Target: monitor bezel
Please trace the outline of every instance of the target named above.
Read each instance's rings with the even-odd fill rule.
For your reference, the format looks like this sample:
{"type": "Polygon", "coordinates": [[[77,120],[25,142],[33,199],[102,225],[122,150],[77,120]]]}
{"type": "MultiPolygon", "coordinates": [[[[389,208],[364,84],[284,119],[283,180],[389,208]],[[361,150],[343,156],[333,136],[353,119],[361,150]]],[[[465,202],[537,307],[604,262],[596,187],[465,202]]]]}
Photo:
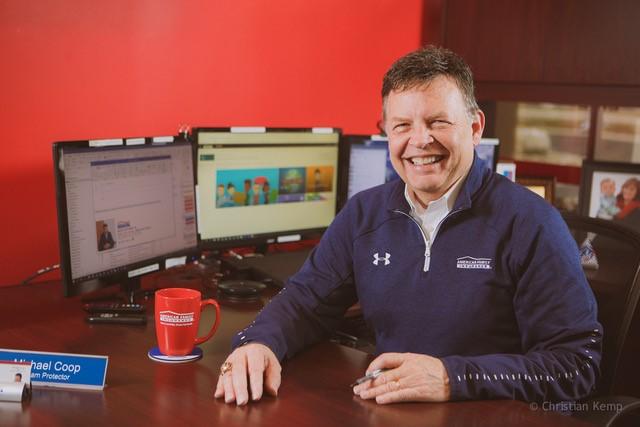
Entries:
{"type": "MultiPolygon", "coordinates": [[[[167,143],[153,143],[153,137],[118,138],[114,140],[122,140],[123,144],[100,146],[96,146],[92,140],[55,141],[52,146],[56,200],[57,222],[60,258],[61,281],[65,298],[96,292],[108,287],[114,287],[120,285],[123,289],[136,284],[142,276],[164,270],[166,269],[166,259],[186,256],[188,261],[195,259],[199,253],[199,247],[197,239],[195,246],[171,252],[119,267],[117,271],[107,270],[88,277],[72,279],[71,266],[70,241],[67,207],[67,197],[65,181],[65,171],[59,166],[65,148],[82,149],[97,149],[105,151],[140,147],[147,146],[151,147],[166,146],[172,144],[189,146],[191,153],[193,178],[195,183],[196,176],[193,153],[194,149],[193,144],[180,136],[175,136],[173,142],[167,143]],[[128,273],[154,264],[158,264],[158,269],[132,277],[128,273]],[[126,139],[144,139],[144,144],[127,145],[123,143],[126,139]]],[[[195,214],[197,223],[197,209],[195,214]]],[[[195,199],[195,186],[194,188],[194,201],[195,199]]]]}
{"type": "MultiPolygon", "coordinates": [[[[239,236],[232,236],[224,240],[202,238],[200,227],[198,227],[198,238],[201,250],[215,252],[244,247],[254,247],[256,252],[265,252],[269,245],[316,239],[320,238],[329,226],[316,228],[294,229],[285,231],[243,235],[239,236]]],[[[275,133],[326,133],[330,131],[337,134],[338,139],[336,143],[338,150],[338,156],[336,166],[336,195],[334,209],[334,218],[338,211],[338,205],[340,186],[340,150],[342,134],[341,129],[336,127],[284,127],[244,126],[234,127],[214,126],[210,127],[192,127],[192,138],[194,142],[194,154],[196,174],[196,187],[198,187],[198,152],[201,145],[213,145],[200,143],[200,135],[205,132],[231,133],[236,128],[238,133],[252,133],[256,134],[275,133]]]]}

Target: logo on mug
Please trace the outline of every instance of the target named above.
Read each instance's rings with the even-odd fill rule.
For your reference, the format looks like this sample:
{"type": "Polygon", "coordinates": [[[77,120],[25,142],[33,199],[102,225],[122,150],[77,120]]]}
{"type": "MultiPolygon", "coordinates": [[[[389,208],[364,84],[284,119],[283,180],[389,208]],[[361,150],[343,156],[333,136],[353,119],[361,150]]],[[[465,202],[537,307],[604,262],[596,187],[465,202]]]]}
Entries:
{"type": "Polygon", "coordinates": [[[186,313],[179,313],[169,310],[159,312],[160,322],[161,324],[167,326],[191,326],[194,321],[194,312],[186,313]]]}

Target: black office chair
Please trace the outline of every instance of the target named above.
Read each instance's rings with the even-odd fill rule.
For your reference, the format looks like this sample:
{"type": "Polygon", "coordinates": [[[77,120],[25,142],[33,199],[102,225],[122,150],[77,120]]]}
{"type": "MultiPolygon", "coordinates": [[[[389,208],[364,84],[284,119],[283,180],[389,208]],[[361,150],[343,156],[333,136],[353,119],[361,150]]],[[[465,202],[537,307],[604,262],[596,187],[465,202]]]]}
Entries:
{"type": "MultiPolygon", "coordinates": [[[[580,250],[585,273],[598,303],[598,317],[604,331],[601,370],[602,374],[594,394],[588,402],[610,403],[611,410],[602,410],[602,406],[592,411],[575,412],[575,416],[597,425],[608,426],[617,425],[619,421],[625,425],[635,425],[640,419],[634,411],[640,408],[640,400],[635,397],[617,396],[624,376],[633,375],[625,369],[624,373],[620,368],[620,363],[640,295],[640,233],[612,221],[587,217],[570,213],[562,214],[580,250]]],[[[635,372],[636,376],[639,370],[635,367],[635,372]]]]}

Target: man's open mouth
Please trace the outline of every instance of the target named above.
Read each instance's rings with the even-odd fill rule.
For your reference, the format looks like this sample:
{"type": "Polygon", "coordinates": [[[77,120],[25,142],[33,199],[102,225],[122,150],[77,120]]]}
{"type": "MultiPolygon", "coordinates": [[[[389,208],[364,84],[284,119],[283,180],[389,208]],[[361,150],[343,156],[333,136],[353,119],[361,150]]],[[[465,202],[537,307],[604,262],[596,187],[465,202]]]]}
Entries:
{"type": "Polygon", "coordinates": [[[440,161],[446,157],[443,155],[431,155],[433,156],[429,156],[413,157],[407,160],[411,161],[414,165],[428,165],[436,163],[440,161]]]}

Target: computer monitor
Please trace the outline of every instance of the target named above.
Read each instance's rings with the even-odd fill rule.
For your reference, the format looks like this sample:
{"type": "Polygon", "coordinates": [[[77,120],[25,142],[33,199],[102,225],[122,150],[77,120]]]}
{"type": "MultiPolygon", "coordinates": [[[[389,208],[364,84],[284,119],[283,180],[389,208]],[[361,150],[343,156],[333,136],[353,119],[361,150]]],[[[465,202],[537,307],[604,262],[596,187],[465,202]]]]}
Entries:
{"type": "Polygon", "coordinates": [[[138,286],[140,276],[169,267],[174,262],[180,263],[197,252],[197,240],[193,158],[192,144],[174,137],[163,137],[57,142],[53,144],[53,152],[63,290],[66,297],[96,291],[107,286],[120,284],[130,299],[138,286]]]}
{"type": "Polygon", "coordinates": [[[242,246],[257,246],[263,249],[266,244],[295,241],[318,235],[327,228],[334,218],[336,209],[339,130],[328,128],[300,129],[230,128],[198,128],[193,131],[197,144],[197,175],[198,227],[202,248],[207,249],[218,249],[242,246]]]}
{"type": "Polygon", "coordinates": [[[341,146],[341,188],[340,207],[344,206],[347,200],[355,194],[361,191],[400,178],[390,162],[387,137],[380,135],[343,135],[341,146]]]}
{"type": "Polygon", "coordinates": [[[479,158],[483,159],[487,163],[491,170],[495,172],[498,160],[499,139],[495,138],[482,138],[480,142],[476,147],[476,152],[479,158]]]}
{"type": "MultiPolygon", "coordinates": [[[[341,188],[340,207],[344,206],[347,200],[360,191],[400,178],[390,162],[387,137],[380,135],[343,135],[343,142],[341,152],[341,188]]],[[[476,148],[477,155],[488,163],[490,168],[495,171],[498,155],[498,139],[492,138],[482,138],[480,143],[476,148]]]]}

